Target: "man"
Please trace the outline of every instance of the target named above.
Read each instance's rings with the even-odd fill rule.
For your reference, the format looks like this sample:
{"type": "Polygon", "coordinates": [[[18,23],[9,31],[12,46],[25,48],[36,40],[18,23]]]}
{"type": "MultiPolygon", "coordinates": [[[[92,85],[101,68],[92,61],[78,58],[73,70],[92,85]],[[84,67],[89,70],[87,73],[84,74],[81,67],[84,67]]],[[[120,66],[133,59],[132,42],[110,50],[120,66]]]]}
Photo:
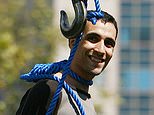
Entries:
{"type": "MultiPolygon", "coordinates": [[[[81,41],[80,41],[77,49],[71,64],[70,69],[77,74],[83,79],[88,80],[92,80],[95,76],[100,74],[105,68],[109,62],[113,54],[114,49],[118,32],[117,24],[114,18],[106,12],[104,12],[104,17],[100,19],[99,18],[94,26],[90,21],[87,20],[86,22],[81,41]]],[[[45,79],[46,80],[41,80],[35,85],[30,89],[27,92],[23,97],[19,108],[16,114],[19,115],[44,115],[47,111],[49,107],[50,103],[55,92],[58,84],[56,81],[45,79]]],[[[86,85],[81,83],[69,75],[67,75],[65,82],[71,87],[79,98],[83,105],[84,106],[86,115],[96,115],[89,92],[89,85],[86,85]]],[[[59,96],[58,101],[55,108],[53,112],[54,115],[75,115],[75,114],[79,115],[80,113],[78,109],[76,104],[67,91],[63,90],[62,90],[59,96]]],[[[76,39],[70,39],[69,42],[69,47],[72,48],[74,44],[75,40],[76,39]]],[[[57,76],[61,76],[61,72],[60,72],[55,75],[57,76]]]]}

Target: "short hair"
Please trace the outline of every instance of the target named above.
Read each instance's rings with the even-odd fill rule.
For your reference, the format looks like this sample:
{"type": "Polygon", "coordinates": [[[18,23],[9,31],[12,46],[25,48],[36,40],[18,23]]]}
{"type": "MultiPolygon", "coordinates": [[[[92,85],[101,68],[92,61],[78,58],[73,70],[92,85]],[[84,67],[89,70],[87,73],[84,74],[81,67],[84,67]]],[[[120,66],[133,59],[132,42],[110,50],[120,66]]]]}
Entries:
{"type": "MultiPolygon", "coordinates": [[[[98,21],[98,19],[100,19],[105,23],[109,22],[113,24],[116,30],[116,37],[117,39],[118,31],[117,23],[114,17],[108,13],[104,11],[101,11],[101,14],[105,15],[104,16],[100,18],[96,17],[98,21]]],[[[95,12],[97,11],[90,10],[88,11],[86,12],[88,13],[95,12]]]]}

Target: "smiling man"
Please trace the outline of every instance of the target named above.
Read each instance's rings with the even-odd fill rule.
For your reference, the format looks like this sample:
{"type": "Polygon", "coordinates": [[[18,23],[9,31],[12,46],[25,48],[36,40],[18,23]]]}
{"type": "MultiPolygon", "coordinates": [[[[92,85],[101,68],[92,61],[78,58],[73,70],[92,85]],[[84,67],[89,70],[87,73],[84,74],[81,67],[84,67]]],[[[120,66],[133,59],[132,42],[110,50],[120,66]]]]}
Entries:
{"type": "MultiPolygon", "coordinates": [[[[85,80],[92,80],[95,76],[100,74],[105,68],[109,62],[112,57],[114,50],[115,45],[118,32],[117,24],[115,20],[111,15],[106,12],[101,11],[104,13],[104,17],[100,19],[97,20],[96,24],[92,24],[91,21],[86,20],[86,22],[81,41],[80,41],[77,49],[71,64],[70,67],[71,70],[85,80]]],[[[41,80],[36,83],[33,87],[29,89],[22,99],[20,106],[16,114],[17,115],[45,115],[49,107],[49,105],[56,90],[58,84],[57,82],[53,80],[45,79],[46,80],[41,80]]],[[[75,79],[70,75],[67,75],[65,81],[73,90],[79,98],[83,105],[85,109],[86,115],[96,115],[90,94],[89,93],[89,85],[84,84],[75,79]]],[[[54,110],[53,114],[56,115],[75,115],[75,114],[79,115],[79,111],[76,104],[67,91],[63,90],[62,90],[59,96],[58,101],[54,110]]],[[[69,46],[72,50],[72,48],[75,42],[75,39],[69,39],[69,46]]],[[[55,75],[61,77],[61,72],[59,72],[55,75]]]]}
{"type": "Polygon", "coordinates": [[[103,71],[104,69],[110,60],[113,54],[115,44],[117,33],[117,31],[115,25],[111,22],[106,22],[102,20],[104,19],[99,19],[95,25],[94,26],[91,22],[87,21],[84,32],[83,37],[79,45],[77,50],[73,61],[71,67],[73,71],[79,74],[79,76],[83,76],[84,78],[85,79],[90,80],[95,76],[101,73],[102,69],[103,71]]]}

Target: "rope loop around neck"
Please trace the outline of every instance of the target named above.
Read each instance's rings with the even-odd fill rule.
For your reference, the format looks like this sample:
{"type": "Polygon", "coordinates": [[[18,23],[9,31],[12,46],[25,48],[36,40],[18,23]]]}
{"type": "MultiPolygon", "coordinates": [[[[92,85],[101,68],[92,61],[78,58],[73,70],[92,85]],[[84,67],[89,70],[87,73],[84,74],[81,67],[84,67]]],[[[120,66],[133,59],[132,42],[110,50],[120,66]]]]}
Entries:
{"type": "MultiPolygon", "coordinates": [[[[53,111],[59,97],[59,95],[62,89],[63,88],[69,92],[75,101],[79,109],[81,115],[86,115],[84,108],[82,104],[78,98],[78,97],[66,83],[65,80],[67,75],[69,74],[74,78],[80,82],[84,84],[85,83],[89,85],[92,85],[93,82],[92,81],[88,81],[83,79],[79,76],[70,70],[70,65],[72,61],[76,51],[79,43],[81,39],[82,33],[77,37],[73,48],[71,51],[68,61],[64,60],[64,61],[48,64],[39,64],[35,65],[35,67],[27,74],[21,75],[20,78],[26,80],[30,82],[37,82],[38,80],[45,79],[51,79],[55,80],[59,82],[57,89],[55,93],[48,109],[46,113],[46,115],[52,115],[53,111]],[[58,72],[60,71],[63,70],[62,77],[63,78],[59,79],[55,76],[53,74],[58,72]]],[[[102,17],[104,16],[104,14],[101,10],[99,2],[99,0],[94,0],[96,9],[96,11],[91,11],[87,13],[87,19],[93,23],[91,24],[96,24],[97,20],[102,17]]],[[[83,0],[86,1],[85,3],[86,9],[87,7],[87,0],[83,0]]]]}

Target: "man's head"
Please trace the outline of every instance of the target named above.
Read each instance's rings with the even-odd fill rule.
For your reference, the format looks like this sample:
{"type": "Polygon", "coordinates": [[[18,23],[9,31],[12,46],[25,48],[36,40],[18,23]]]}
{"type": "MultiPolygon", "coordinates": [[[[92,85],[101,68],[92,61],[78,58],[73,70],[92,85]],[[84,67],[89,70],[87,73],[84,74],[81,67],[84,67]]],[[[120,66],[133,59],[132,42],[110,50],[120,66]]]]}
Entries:
{"type": "MultiPolygon", "coordinates": [[[[105,12],[102,13],[104,13],[104,17],[100,19],[98,19],[96,24],[94,25],[89,21],[87,19],[86,24],[83,33],[83,35],[78,47],[71,65],[71,69],[80,76],[85,79],[90,80],[96,75],[100,74],[104,69],[107,65],[111,58],[113,54],[115,44],[118,32],[117,24],[115,20],[112,16],[105,12]]],[[[75,40],[75,39],[71,39],[70,41],[69,39],[69,45],[71,49],[73,45],[75,40]]]]}

